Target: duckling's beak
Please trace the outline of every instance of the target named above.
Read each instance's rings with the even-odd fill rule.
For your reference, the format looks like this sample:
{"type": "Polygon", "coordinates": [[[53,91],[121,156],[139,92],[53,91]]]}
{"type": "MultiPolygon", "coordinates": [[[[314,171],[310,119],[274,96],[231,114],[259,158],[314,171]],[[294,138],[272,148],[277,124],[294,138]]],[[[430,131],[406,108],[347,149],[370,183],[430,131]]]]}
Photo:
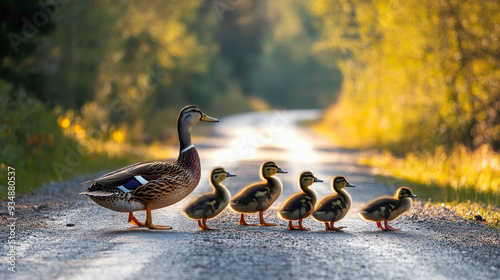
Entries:
{"type": "Polygon", "coordinates": [[[219,122],[219,120],[215,118],[209,116],[203,113],[202,114],[202,118],[201,116],[200,121],[211,122],[219,122]]]}
{"type": "Polygon", "coordinates": [[[412,193],[409,197],[413,198],[417,198],[417,195],[416,195],[412,193]]]}
{"type": "Polygon", "coordinates": [[[324,182],[324,181],[315,177],[314,178],[314,182],[324,182]]]}
{"type": "Polygon", "coordinates": [[[356,186],[352,184],[348,182],[347,182],[346,187],[354,187],[356,186]]]}
{"type": "Polygon", "coordinates": [[[283,170],[282,169],[278,167],[278,169],[277,173],[289,173],[287,171],[283,170]]]}
{"type": "Polygon", "coordinates": [[[229,177],[236,177],[236,175],[229,172],[226,172],[228,178],[229,177]]]}

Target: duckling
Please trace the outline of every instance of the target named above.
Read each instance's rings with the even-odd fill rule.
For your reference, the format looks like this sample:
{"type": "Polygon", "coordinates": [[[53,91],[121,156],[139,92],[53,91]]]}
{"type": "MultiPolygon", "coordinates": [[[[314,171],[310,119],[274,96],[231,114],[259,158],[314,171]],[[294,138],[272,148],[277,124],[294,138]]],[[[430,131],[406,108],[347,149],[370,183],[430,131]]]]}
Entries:
{"type": "Polygon", "coordinates": [[[337,176],[332,179],[332,188],[337,194],[328,195],[321,200],[312,215],[316,220],[325,223],[326,230],[330,230],[339,231],[346,226],[339,227],[335,227],[334,223],[340,220],[345,217],[351,206],[352,200],[350,196],[344,189],[346,187],[355,187],[354,185],[348,182],[344,176],[337,176]]]}
{"type": "Polygon", "coordinates": [[[80,193],[88,196],[100,206],[119,212],[129,212],[128,222],[134,225],[147,227],[151,229],[171,229],[170,226],[153,225],[151,211],[171,205],[183,199],[195,189],[199,182],[201,169],[200,160],[197,150],[191,142],[191,133],[192,127],[201,121],[210,122],[218,122],[218,120],[203,113],[197,105],[189,105],[180,110],[177,122],[177,127],[180,146],[179,157],[174,162],[166,161],[144,162],[124,167],[87,182],[93,184],[84,192],[80,193]],[[146,223],[139,222],[132,212],[146,210],[146,223]]]}
{"type": "Polygon", "coordinates": [[[283,187],[281,181],[273,176],[278,173],[287,173],[287,172],[278,167],[276,163],[272,161],[267,161],[262,164],[260,170],[260,175],[264,182],[256,182],[246,187],[231,200],[230,205],[231,209],[241,214],[239,224],[245,226],[255,226],[255,224],[248,224],[245,220],[245,213],[254,213],[259,212],[259,225],[264,226],[275,226],[275,224],[265,222],[263,212],[267,210],[281,194],[283,187]]]}
{"type": "Polygon", "coordinates": [[[210,183],[214,189],[214,193],[203,194],[199,196],[185,207],[184,213],[190,218],[198,221],[199,230],[211,230],[216,229],[208,227],[206,223],[207,219],[212,219],[219,215],[227,206],[230,200],[230,194],[226,187],[220,184],[227,177],[234,177],[237,175],[227,172],[223,167],[218,167],[211,170],[210,183]]]}
{"type": "Polygon", "coordinates": [[[300,174],[298,183],[302,193],[295,194],[288,198],[279,211],[279,214],[282,219],[289,221],[288,230],[310,230],[302,226],[302,220],[310,215],[313,211],[317,200],[317,196],[315,192],[309,188],[314,182],[323,182],[323,181],[315,177],[312,172],[305,171],[300,174]],[[298,220],[298,226],[292,224],[292,220],[298,220]]]}
{"type": "Polygon", "coordinates": [[[395,192],[394,197],[386,196],[381,197],[374,200],[370,202],[361,210],[359,214],[363,219],[376,222],[378,227],[379,228],[385,231],[395,231],[399,230],[392,227],[388,225],[388,221],[391,221],[395,219],[410,208],[412,204],[411,198],[416,198],[417,196],[413,194],[409,187],[401,187],[395,192]],[[381,221],[384,221],[385,228],[382,226],[381,221]]]}

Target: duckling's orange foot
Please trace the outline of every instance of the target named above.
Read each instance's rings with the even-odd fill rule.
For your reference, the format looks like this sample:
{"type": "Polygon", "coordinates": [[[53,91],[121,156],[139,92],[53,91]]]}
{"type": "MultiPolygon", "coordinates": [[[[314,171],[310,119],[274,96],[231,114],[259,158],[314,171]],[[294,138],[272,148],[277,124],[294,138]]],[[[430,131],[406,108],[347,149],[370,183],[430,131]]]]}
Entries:
{"type": "Polygon", "coordinates": [[[344,228],[346,228],[346,226],[336,227],[334,226],[334,222],[330,222],[330,229],[334,231],[340,231],[344,228]]]}
{"type": "Polygon", "coordinates": [[[275,226],[277,225],[273,223],[269,223],[265,222],[263,215],[263,211],[259,211],[259,219],[260,217],[259,224],[261,226],[275,226]]]}
{"type": "Polygon", "coordinates": [[[308,231],[311,229],[303,227],[302,223],[302,219],[299,219],[298,222],[299,226],[298,229],[306,231],[308,231]]]}
{"type": "Polygon", "coordinates": [[[128,222],[133,225],[138,226],[144,227],[146,225],[143,223],[139,222],[135,216],[134,217],[133,212],[129,212],[128,222]]]}
{"type": "Polygon", "coordinates": [[[208,227],[206,223],[207,219],[205,217],[203,220],[203,225],[202,223],[203,229],[201,230],[216,230],[216,228],[212,228],[208,227]]]}
{"type": "Polygon", "coordinates": [[[297,225],[293,225],[292,221],[289,221],[289,224],[287,229],[290,230],[299,230],[299,226],[297,225]]]}
{"type": "Polygon", "coordinates": [[[198,220],[198,226],[200,230],[204,230],[204,227],[201,221],[202,220],[198,220]]]}
{"type": "Polygon", "coordinates": [[[389,221],[385,220],[385,231],[399,231],[399,229],[397,229],[389,225],[388,226],[388,222],[389,221]]]}
{"type": "Polygon", "coordinates": [[[245,220],[244,214],[241,214],[240,218],[240,222],[239,220],[238,225],[245,226],[255,226],[255,224],[248,224],[245,220]]]}
{"type": "Polygon", "coordinates": [[[386,231],[386,230],[382,225],[380,221],[377,221],[376,223],[378,228],[384,231],[386,231]]]}

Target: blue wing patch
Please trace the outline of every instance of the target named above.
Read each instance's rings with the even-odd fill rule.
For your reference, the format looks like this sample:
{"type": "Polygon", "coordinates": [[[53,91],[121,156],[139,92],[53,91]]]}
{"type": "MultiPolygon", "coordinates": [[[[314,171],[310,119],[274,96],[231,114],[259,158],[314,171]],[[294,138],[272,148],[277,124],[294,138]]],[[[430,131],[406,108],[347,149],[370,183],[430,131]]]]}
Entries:
{"type": "Polygon", "coordinates": [[[132,190],[148,182],[149,181],[145,180],[142,176],[136,176],[130,180],[123,185],[126,189],[131,190],[132,190]],[[140,178],[137,178],[138,177],[140,178]]]}

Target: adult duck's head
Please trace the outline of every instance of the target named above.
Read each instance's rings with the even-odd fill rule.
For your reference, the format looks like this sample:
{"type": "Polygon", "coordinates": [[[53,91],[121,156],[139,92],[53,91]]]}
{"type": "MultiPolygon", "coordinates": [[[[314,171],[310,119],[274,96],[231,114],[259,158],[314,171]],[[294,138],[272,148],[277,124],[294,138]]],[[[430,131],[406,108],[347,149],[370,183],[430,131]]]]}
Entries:
{"type": "Polygon", "coordinates": [[[190,105],[185,107],[180,111],[177,122],[177,126],[180,144],[181,152],[191,147],[191,130],[193,126],[202,121],[205,122],[219,122],[218,119],[209,116],[202,112],[198,106],[194,105],[190,105]]]}
{"type": "Polygon", "coordinates": [[[318,182],[323,182],[323,180],[321,180],[315,177],[312,172],[308,171],[305,171],[301,173],[299,177],[299,186],[302,191],[307,192],[309,191],[309,188],[313,183],[318,182]]]}
{"type": "Polygon", "coordinates": [[[261,166],[261,176],[265,179],[269,178],[277,173],[287,173],[287,171],[285,171],[278,167],[278,165],[273,161],[266,161],[268,162],[264,162],[261,166]]]}
{"type": "Polygon", "coordinates": [[[332,187],[338,194],[343,188],[348,187],[354,187],[356,186],[348,182],[344,176],[337,176],[332,179],[332,187]]]}
{"type": "Polygon", "coordinates": [[[180,111],[178,118],[178,126],[184,126],[193,127],[193,126],[201,121],[210,122],[219,122],[218,119],[208,116],[202,112],[200,108],[198,106],[194,105],[190,105],[185,107],[180,111]]]}

